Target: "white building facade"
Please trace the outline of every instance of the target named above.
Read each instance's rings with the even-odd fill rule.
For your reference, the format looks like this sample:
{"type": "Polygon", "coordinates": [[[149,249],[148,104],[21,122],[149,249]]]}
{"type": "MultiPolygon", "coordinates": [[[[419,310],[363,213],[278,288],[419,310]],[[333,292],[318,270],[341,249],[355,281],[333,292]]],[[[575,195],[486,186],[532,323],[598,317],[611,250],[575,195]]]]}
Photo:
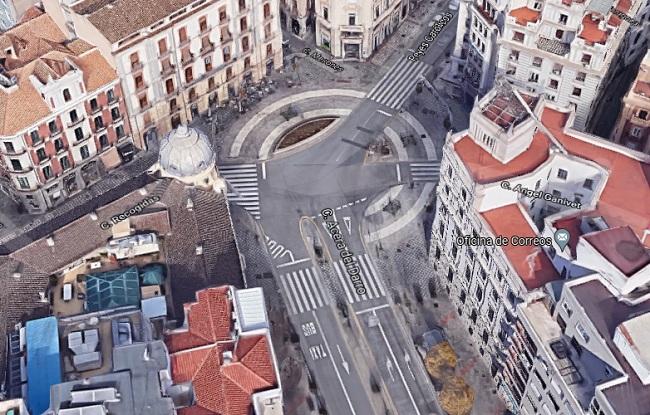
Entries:
{"type": "Polygon", "coordinates": [[[155,1],[148,7],[142,7],[140,2],[101,3],[94,0],[70,1],[46,0],[45,5],[60,26],[69,29],[71,34],[97,45],[118,72],[122,81],[134,132],[142,147],[146,146],[144,136],[161,135],[207,111],[210,106],[226,101],[243,93],[241,85],[247,82],[257,82],[282,66],[282,49],[279,13],[279,0],[254,1],[250,0],[189,0],[160,7],[155,1]],[[132,13],[139,13],[138,18],[125,18],[132,13]]]}
{"type": "MultiPolygon", "coordinates": [[[[521,321],[521,306],[547,297],[547,288],[570,278],[577,278],[593,273],[591,261],[577,262],[575,251],[580,236],[629,224],[633,237],[640,241],[647,226],[648,208],[643,198],[650,197],[650,188],[641,180],[626,184],[627,169],[647,168],[650,158],[566,127],[577,118],[573,112],[556,107],[552,102],[500,83],[475,105],[470,118],[470,129],[448,137],[441,165],[441,177],[437,192],[436,215],[432,228],[431,257],[442,289],[447,291],[471,337],[496,379],[500,394],[513,412],[527,414],[537,412],[522,405],[531,390],[527,387],[538,351],[526,346],[533,343],[533,336],[521,321]],[[641,188],[640,193],[623,201],[611,196],[613,189],[620,185],[641,188]],[[553,238],[556,229],[570,229],[572,237],[568,248],[562,251],[553,238]],[[611,203],[629,211],[621,216],[609,210],[595,211],[596,207],[611,203]],[[624,159],[613,173],[609,160],[624,159]],[[580,140],[583,144],[577,146],[573,140],[580,140]]],[[[554,402],[546,402],[546,413],[585,413],[566,392],[554,402]]]]}
{"type": "Polygon", "coordinates": [[[368,59],[376,49],[380,47],[406,18],[410,9],[410,0],[363,0],[359,1],[345,0],[315,0],[316,44],[329,52],[336,58],[362,61],[368,59]]]}

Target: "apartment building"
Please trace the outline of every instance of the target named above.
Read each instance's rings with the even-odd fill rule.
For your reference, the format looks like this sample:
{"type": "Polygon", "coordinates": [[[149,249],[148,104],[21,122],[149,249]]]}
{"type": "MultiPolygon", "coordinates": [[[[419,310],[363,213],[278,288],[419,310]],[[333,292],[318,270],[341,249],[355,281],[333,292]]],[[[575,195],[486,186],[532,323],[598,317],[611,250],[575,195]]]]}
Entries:
{"type": "MultiPolygon", "coordinates": [[[[570,128],[577,118],[574,110],[558,106],[544,97],[537,96],[504,82],[496,85],[471,111],[469,129],[449,136],[443,150],[440,181],[437,191],[436,215],[432,228],[431,259],[439,277],[440,287],[448,293],[479,352],[497,380],[499,392],[513,412],[520,411],[528,377],[517,377],[518,373],[530,374],[530,368],[521,359],[526,334],[521,327],[520,305],[544,298],[547,287],[554,287],[566,280],[594,274],[597,263],[584,254],[581,261],[576,261],[576,245],[593,232],[629,227],[629,233],[647,248],[650,243],[646,235],[650,216],[650,189],[645,178],[650,170],[650,157],[570,128]],[[552,238],[557,229],[568,229],[571,235],[569,246],[562,250],[552,238]]],[[[648,288],[647,268],[640,276],[630,276],[624,292],[636,292],[634,286],[648,288]]],[[[551,407],[551,413],[566,413],[551,407]]]]}
{"type": "Polygon", "coordinates": [[[576,128],[582,130],[588,125],[591,111],[606,83],[610,67],[619,65],[623,52],[621,46],[630,23],[615,13],[635,16],[642,4],[641,0],[620,0],[607,2],[560,0],[540,1],[536,0],[511,2],[490,0],[462,1],[459,10],[459,21],[449,80],[454,94],[470,101],[477,96],[482,97],[492,86],[496,75],[502,74],[510,81],[535,93],[545,93],[547,98],[563,106],[572,105],[576,107],[576,128]]]}
{"type": "Polygon", "coordinates": [[[103,174],[121,163],[120,149],[131,144],[127,112],[118,76],[98,50],[83,40],[69,41],[47,14],[41,14],[0,35],[0,44],[3,60],[0,70],[0,169],[2,173],[0,188],[30,213],[41,213],[61,203],[67,198],[99,180],[103,174]]]}
{"type": "Polygon", "coordinates": [[[627,93],[623,98],[623,105],[614,129],[610,137],[614,142],[619,143],[625,146],[645,153],[650,155],[650,52],[646,52],[636,77],[627,93]]]}
{"type": "Polygon", "coordinates": [[[187,0],[171,2],[124,0],[103,1],[93,0],[45,0],[45,7],[62,29],[69,31],[70,36],[83,39],[97,45],[107,59],[116,69],[122,81],[132,128],[140,146],[146,146],[145,137],[161,136],[182,123],[186,123],[210,107],[240,94],[242,82],[259,80],[282,66],[282,51],[278,0],[187,0]]]}
{"type": "Polygon", "coordinates": [[[490,90],[493,84],[498,61],[499,36],[503,30],[505,15],[509,2],[501,0],[483,0],[479,1],[463,0],[459,5],[457,30],[453,52],[451,56],[451,93],[457,97],[472,103],[476,96],[483,96],[490,90]]]}
{"type": "Polygon", "coordinates": [[[357,1],[315,0],[316,32],[316,44],[320,47],[327,50],[336,58],[362,61],[368,59],[389,37],[407,16],[410,9],[411,0],[369,0],[357,1]]]}

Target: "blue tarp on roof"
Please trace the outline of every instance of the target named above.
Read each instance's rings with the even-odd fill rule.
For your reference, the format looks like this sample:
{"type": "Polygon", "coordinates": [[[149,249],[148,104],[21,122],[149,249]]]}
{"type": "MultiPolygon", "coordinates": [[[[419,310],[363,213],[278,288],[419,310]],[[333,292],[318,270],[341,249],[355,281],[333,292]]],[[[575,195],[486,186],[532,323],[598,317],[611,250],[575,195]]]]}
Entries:
{"type": "Polygon", "coordinates": [[[145,286],[152,285],[161,285],[164,283],[165,275],[165,270],[161,264],[149,264],[142,267],[139,271],[141,285],[145,286]]]}
{"type": "Polygon", "coordinates": [[[57,321],[55,317],[47,317],[42,319],[27,321],[26,328],[27,374],[27,404],[30,414],[40,414],[48,409],[50,400],[50,386],[61,382],[61,367],[57,321]]]}

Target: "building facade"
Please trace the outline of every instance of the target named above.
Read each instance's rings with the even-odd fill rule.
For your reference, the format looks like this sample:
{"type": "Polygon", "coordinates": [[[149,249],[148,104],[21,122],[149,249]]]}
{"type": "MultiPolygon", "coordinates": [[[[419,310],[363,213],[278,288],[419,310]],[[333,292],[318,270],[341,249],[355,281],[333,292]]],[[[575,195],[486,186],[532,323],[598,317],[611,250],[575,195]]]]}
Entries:
{"type": "MultiPolygon", "coordinates": [[[[583,277],[605,269],[585,253],[577,260],[578,243],[592,234],[629,226],[628,239],[637,246],[650,243],[645,236],[650,210],[646,203],[650,190],[642,172],[650,172],[650,158],[569,127],[578,118],[573,111],[559,107],[543,97],[532,95],[507,83],[498,83],[473,109],[468,130],[449,136],[443,150],[440,182],[437,190],[436,215],[432,228],[431,256],[440,287],[448,293],[479,352],[495,377],[499,392],[513,412],[526,414],[535,412],[530,409],[522,409],[533,362],[539,352],[525,348],[533,336],[521,320],[521,306],[544,298],[548,289],[569,279],[583,277]],[[554,241],[553,235],[558,228],[570,230],[569,246],[563,250],[554,241]]],[[[554,405],[548,402],[546,413],[587,413],[591,397],[580,412],[567,391],[554,405]]],[[[630,274],[628,284],[621,278],[621,290],[628,294],[647,289],[648,267],[638,276],[630,274]]]]}
{"type": "Polygon", "coordinates": [[[472,102],[476,96],[483,96],[493,85],[498,58],[498,39],[503,30],[506,9],[508,5],[507,1],[483,0],[479,2],[464,0],[459,3],[457,30],[453,52],[451,56],[451,66],[450,70],[452,94],[464,100],[472,102]]]}
{"type": "Polygon", "coordinates": [[[594,104],[599,100],[611,67],[618,66],[625,51],[621,48],[630,23],[618,15],[635,16],[642,4],[641,0],[631,1],[621,0],[605,6],[594,2],[552,0],[548,1],[508,2],[484,0],[478,2],[461,2],[455,49],[453,54],[450,80],[457,95],[471,101],[476,96],[482,97],[491,87],[496,75],[503,75],[510,81],[535,93],[544,93],[548,99],[564,106],[573,104],[576,108],[576,129],[584,130],[589,123],[589,117],[594,104]]]}
{"type": "Polygon", "coordinates": [[[2,127],[0,131],[0,169],[3,175],[1,188],[30,213],[41,213],[62,203],[65,199],[99,180],[103,174],[121,163],[120,147],[131,143],[127,112],[118,76],[98,50],[82,40],[67,42],[64,36],[47,14],[42,14],[2,34],[0,38],[4,60],[0,77],[0,98],[2,102],[2,127]]]}
{"type": "Polygon", "coordinates": [[[625,146],[645,153],[650,155],[650,52],[645,55],[638,72],[637,76],[630,89],[624,97],[622,108],[615,126],[610,138],[615,142],[625,146]]]}
{"type": "Polygon", "coordinates": [[[342,3],[332,0],[315,0],[315,11],[316,25],[315,32],[317,45],[326,50],[338,59],[365,60],[386,41],[408,15],[410,8],[410,0],[366,0],[358,2],[348,1],[342,3]]]}
{"type": "Polygon", "coordinates": [[[281,23],[284,30],[304,39],[308,32],[308,27],[313,25],[314,0],[281,0],[281,23]]]}
{"type": "Polygon", "coordinates": [[[210,107],[239,95],[242,83],[258,81],[282,66],[282,54],[279,12],[279,0],[254,1],[250,0],[200,0],[176,2],[161,7],[156,1],[148,5],[138,1],[102,2],[94,0],[72,1],[46,0],[45,7],[60,27],[69,31],[70,36],[84,39],[98,46],[104,55],[116,69],[122,81],[133,130],[139,146],[146,147],[145,137],[161,136],[176,126],[189,121],[210,107]]]}

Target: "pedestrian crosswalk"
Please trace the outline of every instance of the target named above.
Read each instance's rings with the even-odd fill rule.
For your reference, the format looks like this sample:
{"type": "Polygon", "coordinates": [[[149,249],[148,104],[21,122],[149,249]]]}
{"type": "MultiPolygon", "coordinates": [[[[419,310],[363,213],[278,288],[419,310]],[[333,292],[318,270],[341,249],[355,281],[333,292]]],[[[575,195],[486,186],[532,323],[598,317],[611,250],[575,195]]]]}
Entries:
{"type": "Polygon", "coordinates": [[[349,303],[353,303],[383,297],[387,294],[367,253],[363,255],[354,256],[352,263],[348,262],[347,264],[342,260],[333,263],[335,273],[343,287],[347,299],[349,303]],[[359,279],[355,281],[357,275],[356,270],[358,270],[359,279]]]}
{"type": "Polygon", "coordinates": [[[256,219],[260,219],[260,214],[261,216],[258,183],[258,170],[256,164],[240,164],[236,165],[229,165],[219,166],[219,174],[231,185],[227,194],[228,200],[242,207],[252,215],[256,219]]]}
{"type": "Polygon", "coordinates": [[[388,72],[375,86],[366,97],[393,109],[399,109],[412,91],[420,76],[424,74],[428,68],[426,64],[422,62],[405,59],[399,59],[391,68],[388,72]]]}
{"type": "Polygon", "coordinates": [[[432,161],[430,162],[415,162],[409,163],[409,168],[412,181],[417,182],[436,182],[439,180],[440,168],[440,161],[432,161]]]}
{"type": "Polygon", "coordinates": [[[324,288],[315,267],[310,267],[280,275],[280,284],[288,300],[289,312],[293,315],[302,313],[322,307],[330,303],[329,294],[324,288]]]}

